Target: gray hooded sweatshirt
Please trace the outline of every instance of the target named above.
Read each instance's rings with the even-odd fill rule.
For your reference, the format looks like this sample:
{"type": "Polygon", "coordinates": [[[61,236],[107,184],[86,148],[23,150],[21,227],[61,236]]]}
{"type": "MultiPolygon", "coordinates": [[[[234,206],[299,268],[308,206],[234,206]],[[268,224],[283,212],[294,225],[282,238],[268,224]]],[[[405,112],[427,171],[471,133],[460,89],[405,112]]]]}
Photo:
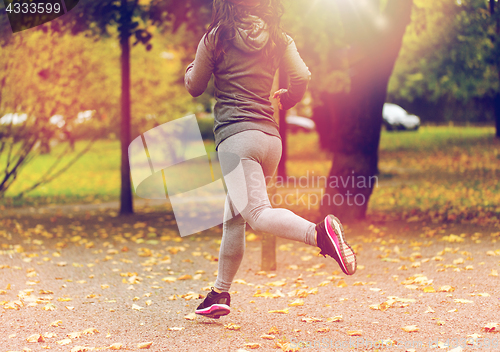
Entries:
{"type": "Polygon", "coordinates": [[[270,101],[271,90],[276,70],[280,66],[288,73],[290,83],[287,90],[279,96],[284,109],[288,109],[296,105],[302,98],[306,90],[311,74],[299,54],[293,39],[287,36],[288,42],[286,49],[278,53],[273,60],[267,60],[262,49],[266,46],[269,40],[269,34],[266,23],[259,18],[251,15],[240,24],[235,37],[225,48],[226,52],[221,59],[216,62],[214,55],[214,42],[213,37],[205,44],[205,36],[214,36],[213,32],[204,35],[198,46],[195,59],[186,69],[185,80],[185,85],[190,94],[195,97],[201,95],[205,90],[212,74],[214,75],[214,83],[216,103],[214,110],[215,121],[214,130],[216,148],[225,138],[246,130],[259,130],[263,132],[280,138],[278,126],[273,116],[274,110],[270,101]]]}

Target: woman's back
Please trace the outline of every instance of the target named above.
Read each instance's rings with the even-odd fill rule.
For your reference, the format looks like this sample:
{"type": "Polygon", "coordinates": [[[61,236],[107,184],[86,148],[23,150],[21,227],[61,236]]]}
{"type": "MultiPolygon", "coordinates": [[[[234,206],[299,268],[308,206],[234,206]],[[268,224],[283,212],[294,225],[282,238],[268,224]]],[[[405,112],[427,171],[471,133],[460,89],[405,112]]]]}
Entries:
{"type": "Polygon", "coordinates": [[[300,57],[292,38],[284,34],[278,26],[271,26],[258,16],[246,12],[245,16],[225,16],[232,19],[231,28],[225,27],[219,22],[203,37],[198,46],[195,61],[186,69],[185,86],[194,97],[202,94],[213,72],[216,103],[214,111],[215,120],[214,129],[216,147],[222,141],[232,135],[242,131],[256,129],[279,137],[278,126],[274,119],[274,110],[269,99],[275,74],[278,67],[282,67],[290,78],[289,90],[280,96],[284,110],[292,107],[304,96],[311,73],[300,57]]]}

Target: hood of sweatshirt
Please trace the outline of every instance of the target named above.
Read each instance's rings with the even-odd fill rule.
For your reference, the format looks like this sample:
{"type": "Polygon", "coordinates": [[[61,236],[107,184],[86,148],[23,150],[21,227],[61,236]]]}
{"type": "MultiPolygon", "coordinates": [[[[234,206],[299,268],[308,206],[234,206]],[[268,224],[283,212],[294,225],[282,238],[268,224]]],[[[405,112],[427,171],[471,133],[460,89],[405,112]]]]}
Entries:
{"type": "Polygon", "coordinates": [[[255,52],[263,49],[269,40],[269,32],[267,28],[267,24],[260,18],[253,15],[249,15],[238,24],[236,34],[233,42],[236,47],[241,50],[247,52],[255,52]]]}

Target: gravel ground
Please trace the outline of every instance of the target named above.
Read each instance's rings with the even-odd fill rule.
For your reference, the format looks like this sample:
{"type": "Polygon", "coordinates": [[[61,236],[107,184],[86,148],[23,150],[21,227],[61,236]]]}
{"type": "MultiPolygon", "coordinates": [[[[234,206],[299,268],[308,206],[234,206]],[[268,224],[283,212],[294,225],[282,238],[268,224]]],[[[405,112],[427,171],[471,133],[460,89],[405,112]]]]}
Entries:
{"type": "Polygon", "coordinates": [[[333,259],[316,255],[316,250],[303,244],[277,238],[277,271],[260,273],[260,241],[248,241],[244,259],[231,290],[231,314],[216,320],[191,315],[214,281],[221,233],[219,228],[180,239],[176,232],[172,216],[148,211],[125,219],[116,217],[112,211],[87,211],[83,212],[30,215],[24,214],[0,218],[0,307],[0,351],[67,351],[102,350],[119,343],[122,350],[139,350],[139,344],[151,342],[150,351],[252,351],[275,351],[280,345],[287,350],[324,351],[328,350],[377,351],[376,341],[396,344],[381,350],[413,351],[435,351],[430,345],[439,343],[443,351],[460,351],[444,344],[459,344],[478,336],[477,345],[463,345],[463,350],[500,350],[500,327],[489,323],[500,323],[500,295],[498,272],[500,268],[500,228],[457,224],[448,225],[398,221],[384,222],[365,221],[348,227],[346,235],[358,254],[358,272],[349,278],[342,273],[333,259]],[[41,335],[40,342],[28,342],[26,338],[36,334],[41,335]],[[274,294],[275,298],[253,296],[259,291],[274,294]],[[407,332],[402,328],[416,326],[417,331],[407,332]],[[272,309],[283,313],[269,313],[272,309]]]}

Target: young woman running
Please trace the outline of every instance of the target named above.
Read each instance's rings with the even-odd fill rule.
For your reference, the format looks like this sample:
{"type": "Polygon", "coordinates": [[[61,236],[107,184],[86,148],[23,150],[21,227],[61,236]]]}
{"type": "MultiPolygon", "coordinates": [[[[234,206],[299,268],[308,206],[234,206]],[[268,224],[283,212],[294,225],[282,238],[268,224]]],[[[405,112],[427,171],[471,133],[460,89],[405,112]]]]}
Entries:
{"type": "MultiPolygon", "coordinates": [[[[228,194],[226,199],[222,238],[219,257],[217,278],[211,291],[196,310],[197,314],[216,319],[230,313],[230,296],[228,292],[243,257],[245,246],[245,227],[247,223],[255,230],[319,247],[323,256],[329,255],[336,260],[344,273],[348,275],[354,274],[357,268],[355,253],[345,240],[342,224],[334,215],[328,215],[322,222],[315,224],[300,217],[289,210],[271,207],[265,183],[275,172],[282,153],[282,147],[278,127],[273,116],[273,108],[269,98],[276,70],[281,66],[288,75],[290,83],[287,89],[281,89],[273,94],[281,109],[289,109],[301,100],[307,88],[311,74],[299,54],[293,39],[284,33],[280,26],[282,11],[281,0],[213,0],[213,20],[198,46],[195,59],[187,68],[185,76],[185,85],[190,94],[196,97],[204,92],[210,79],[214,75],[216,105],[214,109],[215,121],[214,129],[216,149],[219,153],[232,153],[239,156],[244,171],[240,179],[225,178],[228,194]],[[249,201],[244,209],[235,209],[238,197],[243,197],[249,201]]],[[[221,166],[224,171],[224,158],[220,158],[221,166]]]]}

